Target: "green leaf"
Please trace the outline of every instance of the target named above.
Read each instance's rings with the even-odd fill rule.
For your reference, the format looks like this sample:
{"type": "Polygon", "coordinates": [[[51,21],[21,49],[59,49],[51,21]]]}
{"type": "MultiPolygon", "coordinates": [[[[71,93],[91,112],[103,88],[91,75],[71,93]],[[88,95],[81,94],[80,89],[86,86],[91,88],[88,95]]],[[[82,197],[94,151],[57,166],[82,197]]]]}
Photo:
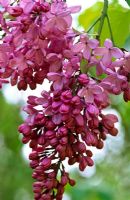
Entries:
{"type": "Polygon", "coordinates": [[[88,71],[88,69],[87,64],[88,66],[87,60],[83,59],[82,60],[80,64],[80,68],[82,73],[87,73],[88,71]]]}
{"type": "MultiPolygon", "coordinates": [[[[111,25],[114,38],[114,39],[116,46],[122,47],[130,34],[130,28],[129,30],[130,24],[130,10],[126,8],[123,7],[117,3],[113,3],[109,5],[108,13],[111,25]]],[[[98,17],[100,17],[103,6],[103,3],[99,2],[101,3],[98,2],[91,7],[84,11],[79,17],[79,24],[86,30],[88,30],[93,23],[95,22],[98,17]]],[[[110,38],[109,28],[108,27],[107,20],[105,20],[105,21],[101,36],[101,44],[106,38],[110,38]]],[[[93,33],[97,33],[98,29],[98,24],[94,27],[93,32],[93,33]]]]}
{"type": "Polygon", "coordinates": [[[125,0],[129,6],[130,6],[130,0],[125,0]]]}
{"type": "Polygon", "coordinates": [[[103,3],[99,2],[98,2],[91,7],[87,9],[80,15],[78,21],[79,19],[79,24],[84,27],[86,31],[96,20],[101,14],[102,9],[103,5],[103,3]]]}

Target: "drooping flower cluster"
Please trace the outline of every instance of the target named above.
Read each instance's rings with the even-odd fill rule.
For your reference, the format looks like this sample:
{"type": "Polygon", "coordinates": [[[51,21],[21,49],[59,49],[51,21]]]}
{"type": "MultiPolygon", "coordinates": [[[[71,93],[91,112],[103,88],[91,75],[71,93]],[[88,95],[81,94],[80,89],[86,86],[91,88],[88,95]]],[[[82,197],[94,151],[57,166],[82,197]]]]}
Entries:
{"type": "Polygon", "coordinates": [[[10,77],[10,81],[12,86],[17,84],[19,90],[26,90],[28,84],[31,89],[35,89],[37,84],[41,84],[49,71],[57,72],[61,69],[62,63],[62,56],[63,46],[65,50],[68,48],[70,39],[74,34],[68,31],[71,25],[72,18],[70,14],[76,12],[81,8],[77,7],[72,7],[68,8],[64,2],[60,1],[54,1],[50,4],[45,1],[21,0],[17,5],[13,4],[14,5],[10,4],[10,1],[5,1],[1,0],[2,11],[0,13],[0,22],[4,37],[3,38],[3,42],[0,46],[0,57],[1,71],[0,78],[6,78],[10,77]]]}
{"type": "Polygon", "coordinates": [[[26,90],[28,84],[31,89],[35,89],[37,84],[42,84],[46,77],[50,82],[50,92],[43,90],[41,97],[31,96],[28,97],[28,104],[24,109],[28,115],[26,121],[19,127],[19,131],[23,134],[23,143],[29,143],[32,152],[29,157],[30,161],[30,165],[33,169],[33,177],[36,181],[33,186],[35,200],[50,200],[52,199],[61,200],[64,192],[64,188],[67,183],[73,186],[76,182],[71,179],[65,169],[63,161],[67,159],[69,166],[78,163],[80,171],[83,171],[86,167],[94,164],[92,158],[92,153],[89,149],[89,145],[99,149],[103,148],[104,142],[108,134],[116,136],[118,132],[114,125],[118,120],[116,116],[112,114],[103,115],[103,109],[110,105],[110,94],[117,95],[123,93],[125,102],[130,100],[130,87],[129,83],[130,71],[130,52],[124,52],[118,48],[113,46],[112,42],[108,39],[105,40],[103,48],[100,44],[98,40],[91,38],[85,33],[80,33],[72,29],[72,19],[71,14],[78,12],[81,7],[68,7],[66,3],[62,0],[54,0],[50,4],[43,0],[21,0],[16,4],[10,4],[10,1],[6,1],[0,0],[2,8],[0,12],[0,21],[1,27],[4,33],[0,47],[0,85],[5,82],[10,81],[12,86],[17,84],[19,90],[26,90]],[[95,68],[97,76],[93,76],[90,72],[91,68],[95,68]]]}

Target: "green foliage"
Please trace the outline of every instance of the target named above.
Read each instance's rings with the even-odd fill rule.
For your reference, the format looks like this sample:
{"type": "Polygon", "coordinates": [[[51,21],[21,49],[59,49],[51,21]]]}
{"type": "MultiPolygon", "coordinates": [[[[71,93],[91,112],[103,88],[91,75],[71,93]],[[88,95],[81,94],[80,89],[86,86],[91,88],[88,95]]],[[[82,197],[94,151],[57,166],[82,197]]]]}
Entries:
{"type": "Polygon", "coordinates": [[[20,110],[18,105],[13,105],[6,103],[6,101],[3,97],[1,93],[0,96],[0,108],[1,112],[0,119],[0,188],[0,199],[3,200],[31,200],[32,198],[31,183],[32,185],[31,175],[31,171],[23,158],[21,150],[22,150],[22,144],[20,139],[19,134],[17,131],[18,125],[22,124],[22,119],[20,115],[20,110]]]}
{"type": "Polygon", "coordinates": [[[125,0],[129,6],[130,6],[130,0],[125,0]]]}
{"type": "MultiPolygon", "coordinates": [[[[109,5],[108,14],[110,21],[113,34],[114,38],[115,44],[120,47],[124,46],[124,44],[126,40],[130,34],[130,28],[129,30],[130,22],[130,10],[126,8],[123,7],[117,3],[113,3],[109,5]]],[[[79,17],[79,24],[86,30],[88,30],[98,17],[100,17],[103,6],[103,4],[102,2],[98,2],[91,7],[85,10],[79,17]]],[[[109,28],[108,27],[107,20],[105,20],[105,21],[101,36],[101,43],[102,41],[102,44],[105,39],[106,38],[110,38],[109,28]]],[[[97,33],[98,29],[98,23],[94,28],[92,33],[97,33]]]]}

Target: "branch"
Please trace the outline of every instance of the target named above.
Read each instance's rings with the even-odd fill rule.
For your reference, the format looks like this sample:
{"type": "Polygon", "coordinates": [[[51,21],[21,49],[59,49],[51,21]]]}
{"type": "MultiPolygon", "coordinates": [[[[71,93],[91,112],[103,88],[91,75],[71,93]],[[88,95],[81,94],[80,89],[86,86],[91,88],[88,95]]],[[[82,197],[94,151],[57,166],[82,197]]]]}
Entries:
{"type": "Polygon", "coordinates": [[[99,17],[88,30],[87,33],[89,33],[94,26],[100,21],[101,17],[99,17]]]}
{"type": "Polygon", "coordinates": [[[115,46],[114,39],[111,26],[110,21],[108,15],[106,16],[107,20],[109,29],[111,38],[112,41],[114,46],[115,46]]]}
{"type": "Polygon", "coordinates": [[[99,26],[97,39],[99,39],[101,35],[103,26],[104,25],[104,21],[107,15],[108,5],[108,0],[104,0],[104,6],[102,12],[102,14],[100,20],[100,25],[99,26]]]}

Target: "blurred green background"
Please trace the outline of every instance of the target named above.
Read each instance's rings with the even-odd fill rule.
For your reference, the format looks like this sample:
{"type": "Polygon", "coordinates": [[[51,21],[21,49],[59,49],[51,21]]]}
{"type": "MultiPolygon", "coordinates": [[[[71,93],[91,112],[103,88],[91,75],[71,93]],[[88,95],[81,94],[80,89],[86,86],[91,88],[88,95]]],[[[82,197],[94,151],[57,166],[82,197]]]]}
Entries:
{"type": "MultiPolygon", "coordinates": [[[[116,138],[109,137],[105,145],[105,151],[96,153],[95,159],[96,167],[89,169],[82,173],[75,169],[71,172],[72,176],[78,181],[74,188],[67,186],[66,191],[67,196],[63,197],[66,200],[130,200],[130,103],[124,103],[121,96],[117,97],[112,97],[112,111],[110,108],[109,112],[116,112],[120,119],[120,123],[118,124],[119,132],[119,136],[116,138]]],[[[2,93],[0,95],[0,109],[1,113],[0,118],[0,200],[33,200],[31,170],[28,165],[28,163],[23,154],[23,146],[20,140],[20,136],[17,130],[18,125],[23,121],[22,117],[20,114],[20,104],[11,104],[7,102],[2,93]]],[[[109,15],[114,37],[115,43],[118,47],[123,47],[130,50],[130,8],[125,8],[119,4],[117,0],[113,0],[109,8],[109,15]]],[[[87,31],[89,28],[100,15],[103,6],[102,2],[97,2],[96,4],[83,12],[78,18],[79,26],[84,28],[87,31]]],[[[106,23],[105,23],[101,38],[102,42],[106,37],[109,37],[109,31],[106,23]]],[[[92,30],[90,34],[95,34],[97,30],[97,25],[92,30]]],[[[24,154],[26,154],[27,149],[24,149],[24,154]]]]}

